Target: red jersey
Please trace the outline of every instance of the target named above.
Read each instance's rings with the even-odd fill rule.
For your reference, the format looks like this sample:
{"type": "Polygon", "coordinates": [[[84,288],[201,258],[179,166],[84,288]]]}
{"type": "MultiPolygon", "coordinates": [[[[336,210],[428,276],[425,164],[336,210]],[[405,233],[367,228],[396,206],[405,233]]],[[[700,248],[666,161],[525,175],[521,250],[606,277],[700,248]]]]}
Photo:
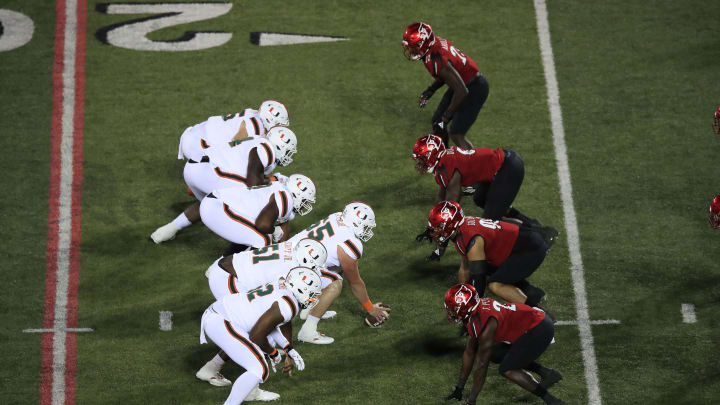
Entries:
{"type": "Polygon", "coordinates": [[[484,328],[490,318],[495,318],[497,322],[497,328],[493,338],[494,342],[505,342],[514,343],[519,337],[539,324],[545,318],[545,313],[538,309],[519,303],[514,303],[502,304],[490,298],[482,298],[466,324],[470,337],[477,338],[481,335],[484,328]]]}
{"type": "Polygon", "coordinates": [[[437,81],[443,81],[438,75],[449,60],[454,69],[458,71],[463,81],[467,83],[475,77],[478,72],[478,68],[476,64],[470,57],[465,55],[456,48],[453,45],[449,40],[436,36],[436,40],[433,46],[429,50],[423,59],[425,66],[433,78],[437,81]]]}
{"type": "Polygon", "coordinates": [[[456,170],[460,172],[461,178],[461,186],[468,187],[479,182],[490,182],[503,163],[505,158],[505,152],[500,148],[494,150],[489,148],[478,148],[467,150],[453,146],[442,153],[434,170],[435,179],[438,184],[446,188],[449,183],[450,179],[456,170]]]}
{"type": "Polygon", "coordinates": [[[464,218],[463,223],[458,227],[455,242],[455,246],[457,250],[463,257],[467,257],[468,246],[471,240],[476,236],[482,237],[484,241],[484,248],[486,259],[491,265],[497,267],[505,261],[511,252],[519,233],[519,227],[512,223],[501,221],[495,221],[484,218],[468,216],[464,218]]]}

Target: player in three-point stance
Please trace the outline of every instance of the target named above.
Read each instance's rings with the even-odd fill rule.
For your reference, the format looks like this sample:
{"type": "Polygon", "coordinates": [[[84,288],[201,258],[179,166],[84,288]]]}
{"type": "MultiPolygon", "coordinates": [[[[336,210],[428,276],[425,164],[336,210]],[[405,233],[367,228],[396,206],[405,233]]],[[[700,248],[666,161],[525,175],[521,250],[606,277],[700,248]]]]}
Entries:
{"type": "Polygon", "coordinates": [[[712,229],[720,229],[720,193],[713,198],[710,204],[709,209],[709,215],[708,219],[712,229]]]}
{"type": "MultiPolygon", "coordinates": [[[[290,241],[238,253],[217,259],[205,272],[211,290],[216,300],[230,294],[247,293],[259,286],[275,281],[289,273],[294,268],[300,266],[309,268],[319,274],[324,267],[327,256],[326,248],[319,242],[308,238],[300,241],[294,246],[290,241]]],[[[197,378],[216,386],[226,386],[232,384],[220,372],[222,367],[230,358],[221,350],[216,356],[205,364],[196,374],[197,378]]],[[[255,388],[245,400],[272,400],[280,398],[278,394],[255,388]]],[[[282,325],[281,330],[290,342],[292,337],[292,323],[282,325]]]]}
{"type": "Polygon", "coordinates": [[[530,306],[537,306],[545,297],[545,292],[529,283],[526,279],[536,271],[542,263],[554,240],[551,235],[545,234],[539,229],[522,226],[503,221],[495,221],[485,218],[464,216],[460,205],[453,201],[441,201],[432,208],[429,214],[428,225],[431,229],[431,234],[437,243],[444,243],[451,240],[455,242],[455,246],[462,259],[458,274],[458,280],[462,283],[471,282],[479,294],[483,297],[486,285],[496,295],[509,302],[526,304],[530,306]]]}
{"type": "Polygon", "coordinates": [[[172,239],[179,230],[197,220],[199,213],[200,203],[206,195],[213,190],[241,186],[256,186],[268,183],[266,176],[271,175],[276,166],[286,166],[292,162],[292,156],[296,151],[297,140],[295,134],[286,127],[274,127],[269,132],[267,137],[259,137],[251,136],[235,142],[232,146],[214,146],[207,148],[201,159],[197,161],[189,159],[185,165],[184,172],[184,178],[187,185],[198,201],[192,204],[173,221],[159,228],[151,234],[151,238],[156,244],[172,239]]]}
{"type": "MultiPolygon", "coordinates": [[[[484,210],[482,217],[494,220],[509,218],[528,226],[542,227],[540,222],[523,214],[512,205],[524,178],[524,164],[518,154],[511,150],[502,149],[476,148],[467,150],[456,147],[446,148],[438,136],[430,134],[420,137],[413,146],[413,158],[416,163],[416,170],[420,173],[432,173],[439,186],[436,202],[447,200],[459,202],[462,195],[461,187],[474,187],[473,201],[484,210]]],[[[429,239],[429,229],[417,236],[415,240],[429,239]]],[[[436,254],[430,256],[431,259],[439,258],[445,247],[440,245],[436,254]]],[[[557,235],[557,231],[550,226],[545,231],[557,235]]]]}
{"type": "Polygon", "coordinates": [[[211,146],[223,146],[234,141],[238,141],[250,136],[265,136],[273,126],[289,126],[289,119],[287,109],[280,101],[268,100],[263,102],[258,110],[248,109],[238,113],[209,117],[206,121],[187,128],[181,136],[178,154],[178,159],[190,159],[199,162],[205,154],[205,150],[211,146]]]}
{"type": "Polygon", "coordinates": [[[376,225],[374,212],[370,206],[362,202],[352,201],[345,206],[342,212],[334,213],[310,226],[288,240],[294,244],[308,237],[318,241],[325,246],[327,253],[326,270],[321,271],[323,295],[316,307],[301,312],[301,319],[307,317],[298,334],[298,340],[316,344],[330,344],[335,340],[318,332],[317,325],[320,320],[334,317],[337,313],[328,309],[341,292],[343,277],[349,282],[353,294],[367,312],[381,324],[389,317],[390,308],[380,303],[371,303],[366,286],[359,272],[358,263],[363,253],[363,242],[368,242],[373,235],[373,229],[376,225]]]}
{"type": "Polygon", "coordinates": [[[415,22],[405,29],[402,42],[405,56],[411,60],[418,60],[422,59],[427,70],[435,80],[421,95],[419,99],[419,106],[423,108],[431,96],[446,83],[449,87],[438,106],[432,118],[432,128],[435,133],[442,136],[444,143],[448,144],[448,135],[457,146],[466,149],[472,148],[472,144],[466,139],[466,134],[475,121],[488,96],[489,90],[489,85],[486,79],[478,70],[476,63],[469,57],[453,46],[452,42],[435,35],[430,25],[423,22],[415,22]]]}
{"type": "Polygon", "coordinates": [[[563,378],[557,371],[542,366],[536,361],[553,341],[554,331],[554,324],[542,310],[522,304],[503,304],[490,298],[481,298],[473,286],[468,284],[459,284],[452,287],[447,291],[444,302],[447,318],[452,322],[463,323],[469,335],[462,359],[462,364],[458,381],[454,390],[446,399],[462,401],[465,384],[471,372],[475,368],[470,395],[466,399],[466,404],[475,404],[478,396],[483,389],[491,356],[495,357],[494,362],[499,363],[499,374],[542,399],[546,404],[563,405],[563,402],[548,392],[548,388],[563,378]],[[511,346],[503,346],[504,350],[494,352],[493,347],[507,341],[511,346]],[[540,375],[539,383],[530,372],[540,375]]]}
{"type": "Polygon", "coordinates": [[[242,403],[257,386],[267,380],[269,373],[269,367],[264,355],[269,356],[273,372],[282,359],[282,353],[270,344],[269,339],[286,349],[288,358],[282,368],[283,372],[290,372],[294,366],[299,370],[304,370],[304,361],[298,352],[292,348],[291,341],[281,330],[282,326],[291,322],[301,307],[311,307],[317,303],[317,297],[321,294],[320,277],[315,271],[304,267],[296,267],[289,272],[285,278],[258,287],[245,293],[229,294],[218,300],[209,307],[202,316],[200,340],[201,344],[207,343],[206,335],[236,363],[246,370],[234,383],[225,404],[233,405],[242,403]]]}

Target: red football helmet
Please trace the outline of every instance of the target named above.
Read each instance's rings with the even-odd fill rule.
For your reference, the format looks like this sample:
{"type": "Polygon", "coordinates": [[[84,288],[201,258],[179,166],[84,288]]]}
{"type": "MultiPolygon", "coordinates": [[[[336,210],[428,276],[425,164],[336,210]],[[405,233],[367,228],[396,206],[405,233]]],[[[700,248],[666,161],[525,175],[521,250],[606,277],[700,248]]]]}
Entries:
{"type": "Polygon", "coordinates": [[[431,47],[435,42],[435,36],[430,25],[423,22],[415,22],[407,27],[404,33],[402,43],[404,50],[404,55],[410,60],[417,60],[425,56],[431,47]]]}
{"type": "Polygon", "coordinates": [[[720,194],[717,194],[711,202],[709,209],[709,222],[712,229],[720,229],[720,194]]]}
{"type": "Polygon", "coordinates": [[[444,305],[446,312],[447,319],[452,322],[460,323],[467,320],[473,311],[478,305],[480,301],[479,295],[474,287],[470,284],[457,284],[449,289],[445,294],[444,305]]]}
{"type": "Polygon", "coordinates": [[[416,170],[422,174],[432,171],[436,165],[442,153],[446,149],[442,139],[438,136],[433,134],[429,134],[419,138],[414,145],[412,157],[416,162],[416,170]]]}
{"type": "Polygon", "coordinates": [[[452,201],[441,201],[434,206],[430,211],[429,216],[428,225],[432,230],[432,235],[435,240],[440,243],[444,242],[450,238],[455,230],[460,226],[464,219],[463,213],[459,203],[452,201]]]}
{"type": "Polygon", "coordinates": [[[714,115],[713,127],[715,134],[720,134],[720,105],[715,112],[714,115]]]}

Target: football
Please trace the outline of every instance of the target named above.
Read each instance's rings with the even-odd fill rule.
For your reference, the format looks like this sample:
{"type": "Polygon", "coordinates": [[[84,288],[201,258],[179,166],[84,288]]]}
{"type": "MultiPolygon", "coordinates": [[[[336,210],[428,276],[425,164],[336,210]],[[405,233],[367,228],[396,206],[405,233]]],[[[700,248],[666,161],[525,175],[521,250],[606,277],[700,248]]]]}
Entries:
{"type": "MultiPolygon", "coordinates": [[[[369,313],[365,315],[364,320],[365,325],[372,328],[380,328],[385,321],[380,321],[374,316],[369,313]]],[[[389,310],[391,308],[387,305],[382,303],[378,303],[378,305],[384,309],[389,310]]]]}

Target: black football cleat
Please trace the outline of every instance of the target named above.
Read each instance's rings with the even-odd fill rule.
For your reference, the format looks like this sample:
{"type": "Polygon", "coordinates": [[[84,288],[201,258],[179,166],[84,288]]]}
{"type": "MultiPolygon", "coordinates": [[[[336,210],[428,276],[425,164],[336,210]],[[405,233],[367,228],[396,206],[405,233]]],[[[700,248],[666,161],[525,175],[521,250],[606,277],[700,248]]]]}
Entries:
{"type": "Polygon", "coordinates": [[[556,370],[552,369],[548,369],[549,371],[547,375],[543,376],[539,384],[545,389],[549,389],[558,382],[562,380],[563,376],[556,370]]]}

